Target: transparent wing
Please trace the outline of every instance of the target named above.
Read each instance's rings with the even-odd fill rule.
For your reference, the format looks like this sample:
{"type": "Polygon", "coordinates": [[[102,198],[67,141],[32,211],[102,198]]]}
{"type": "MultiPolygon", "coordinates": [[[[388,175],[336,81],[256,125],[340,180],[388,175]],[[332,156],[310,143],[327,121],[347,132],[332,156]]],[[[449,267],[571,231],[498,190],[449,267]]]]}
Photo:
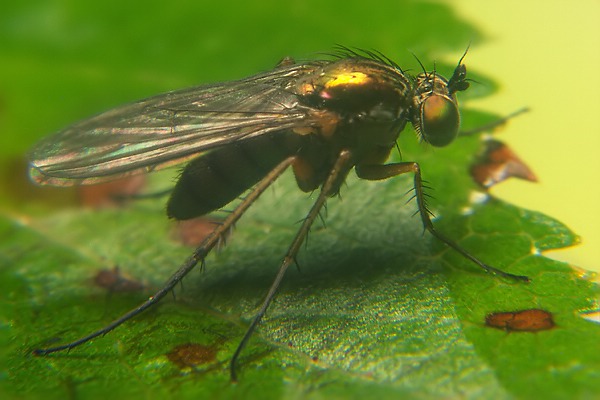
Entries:
{"type": "Polygon", "coordinates": [[[137,173],[150,171],[187,160],[201,152],[236,141],[258,136],[274,131],[317,126],[318,121],[310,116],[309,110],[299,105],[293,87],[296,78],[312,71],[319,66],[319,61],[309,64],[298,64],[279,67],[269,72],[238,81],[192,88],[171,92],[119,107],[75,124],[40,142],[33,150],[30,157],[32,179],[38,183],[62,186],[95,183],[137,173]]]}

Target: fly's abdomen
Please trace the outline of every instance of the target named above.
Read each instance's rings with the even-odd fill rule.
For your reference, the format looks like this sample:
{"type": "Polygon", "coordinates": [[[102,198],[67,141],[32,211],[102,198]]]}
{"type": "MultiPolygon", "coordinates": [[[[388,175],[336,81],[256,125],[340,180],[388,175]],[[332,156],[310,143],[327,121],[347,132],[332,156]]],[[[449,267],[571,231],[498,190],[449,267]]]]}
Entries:
{"type": "Polygon", "coordinates": [[[184,169],[174,188],[167,206],[168,216],[179,220],[184,220],[207,214],[224,206],[233,200],[255,184],[271,170],[286,158],[295,153],[298,148],[299,135],[276,132],[277,133],[227,145],[191,161],[184,169]]]}

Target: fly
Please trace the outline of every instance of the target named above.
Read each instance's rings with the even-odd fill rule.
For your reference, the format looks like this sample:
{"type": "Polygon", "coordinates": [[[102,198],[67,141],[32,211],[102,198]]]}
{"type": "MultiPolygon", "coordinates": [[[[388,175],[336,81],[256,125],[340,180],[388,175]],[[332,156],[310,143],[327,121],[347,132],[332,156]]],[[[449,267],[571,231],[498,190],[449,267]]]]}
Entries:
{"type": "Polygon", "coordinates": [[[142,304],[101,329],[65,345],[35,350],[35,354],[42,355],[73,348],[110,331],[158,302],[215,247],[244,213],[271,184],[290,167],[293,171],[299,188],[306,193],[319,189],[317,198],[302,223],[282,260],[277,274],[258,312],[249,326],[230,362],[231,379],[235,381],[237,360],[271,303],[289,266],[293,264],[311,226],[328,199],[338,193],[348,173],[353,169],[361,179],[380,180],[407,173],[414,174],[414,195],[424,229],[489,273],[521,281],[529,281],[526,276],[514,275],[487,265],[434,228],[426,205],[420,168],[417,162],[385,163],[399,136],[408,123],[412,124],[421,140],[435,146],[446,146],[458,136],[460,118],[456,94],[469,88],[462,56],[449,80],[434,71],[410,75],[381,53],[340,48],[333,59],[299,63],[287,58],[272,70],[237,81],[192,88],[166,93],[117,108],[75,124],[39,143],[31,154],[31,176],[36,183],[62,186],[97,183],[120,177],[151,171],[189,160],[174,188],[167,205],[167,216],[179,220],[191,219],[218,209],[247,192],[237,207],[195,250],[159,291],[142,304]]]}

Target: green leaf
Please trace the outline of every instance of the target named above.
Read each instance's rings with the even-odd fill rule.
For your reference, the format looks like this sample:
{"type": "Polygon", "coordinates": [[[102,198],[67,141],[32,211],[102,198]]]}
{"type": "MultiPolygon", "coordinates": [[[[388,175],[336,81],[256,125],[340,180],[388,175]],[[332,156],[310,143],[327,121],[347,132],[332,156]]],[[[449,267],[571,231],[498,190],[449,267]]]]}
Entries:
{"type": "MultiPolygon", "coordinates": [[[[578,314],[593,307],[599,288],[571,267],[544,257],[539,252],[571,245],[579,239],[567,228],[549,217],[493,199],[473,203],[475,187],[466,171],[480,144],[478,137],[461,138],[452,146],[440,150],[421,146],[407,128],[399,140],[403,160],[418,160],[430,186],[436,227],[484,261],[509,272],[530,276],[531,284],[517,283],[488,275],[423,231],[412,202],[406,205],[412,177],[401,177],[381,182],[365,182],[351,176],[338,199],[329,200],[325,226],[317,221],[298,259],[300,270],[291,269],[268,313],[241,358],[240,383],[230,384],[227,364],[276,273],[280,259],[314,198],[300,192],[287,174],[248,211],[223,250],[208,257],[205,270],[192,272],[171,298],[105,336],[75,349],[45,357],[32,357],[31,349],[70,341],[103,326],[149,297],[193,251],[173,240],[174,223],[164,217],[164,200],[143,200],[123,209],[88,210],[72,207],[53,208],[36,204],[3,173],[0,226],[0,394],[3,398],[126,397],[167,398],[379,398],[418,397],[556,398],[593,396],[600,388],[599,329],[578,314]],[[535,308],[552,311],[557,327],[544,332],[508,332],[484,326],[487,313],[535,308]],[[110,294],[92,282],[99,270],[116,267],[144,283],[146,290],[110,294]],[[209,355],[196,369],[181,367],[167,355],[186,343],[198,344],[209,355]]],[[[363,2],[295,4],[287,14],[277,2],[228,8],[190,3],[174,8],[164,2],[13,5],[0,16],[5,60],[0,66],[4,99],[2,129],[16,134],[2,137],[3,168],[29,146],[35,137],[90,114],[125,101],[205,80],[230,79],[266,69],[284,55],[309,55],[339,43],[379,49],[403,65],[418,66],[404,48],[409,48],[425,61],[449,48],[459,55],[477,32],[441,4],[407,2],[374,9],[363,2]]],[[[478,126],[495,117],[465,111],[463,125],[478,126]]],[[[153,188],[164,188],[165,178],[157,176],[153,188]]]]}

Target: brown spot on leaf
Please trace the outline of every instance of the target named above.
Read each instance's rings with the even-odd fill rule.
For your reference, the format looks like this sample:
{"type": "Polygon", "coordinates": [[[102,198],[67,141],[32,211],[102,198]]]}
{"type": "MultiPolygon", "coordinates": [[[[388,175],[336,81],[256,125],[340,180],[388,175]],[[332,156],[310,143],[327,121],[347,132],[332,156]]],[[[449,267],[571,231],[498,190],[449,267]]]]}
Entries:
{"type": "Polygon", "coordinates": [[[141,290],[145,287],[142,283],[135,280],[128,275],[122,274],[119,267],[117,265],[112,269],[103,269],[98,272],[94,278],[94,283],[98,286],[107,289],[111,292],[129,292],[141,290]]]}
{"type": "Polygon", "coordinates": [[[215,347],[192,343],[188,343],[177,346],[170,352],[166,354],[167,358],[181,369],[187,368],[191,368],[214,361],[216,356],[217,351],[215,347]]]}
{"type": "Polygon", "coordinates": [[[555,325],[552,314],[547,311],[539,309],[530,309],[512,312],[497,312],[491,313],[486,316],[485,322],[487,326],[505,330],[507,331],[534,332],[552,329],[555,325]]]}
{"type": "Polygon", "coordinates": [[[126,202],[136,195],[144,188],[146,181],[145,175],[135,175],[133,176],[93,185],[83,185],[78,187],[78,193],[81,204],[88,207],[97,208],[114,207],[121,206],[126,202]]]}
{"type": "Polygon", "coordinates": [[[484,143],[484,149],[478,157],[476,161],[471,167],[471,174],[474,180],[481,186],[487,189],[511,177],[514,177],[534,182],[537,182],[537,178],[528,166],[504,143],[496,140],[486,140],[484,143]]]}
{"type": "MultiPolygon", "coordinates": [[[[184,245],[194,247],[200,244],[209,236],[222,221],[222,220],[212,217],[200,217],[188,220],[177,221],[177,223],[172,236],[177,241],[184,245]]],[[[225,239],[226,240],[229,235],[229,233],[225,239]]]]}

